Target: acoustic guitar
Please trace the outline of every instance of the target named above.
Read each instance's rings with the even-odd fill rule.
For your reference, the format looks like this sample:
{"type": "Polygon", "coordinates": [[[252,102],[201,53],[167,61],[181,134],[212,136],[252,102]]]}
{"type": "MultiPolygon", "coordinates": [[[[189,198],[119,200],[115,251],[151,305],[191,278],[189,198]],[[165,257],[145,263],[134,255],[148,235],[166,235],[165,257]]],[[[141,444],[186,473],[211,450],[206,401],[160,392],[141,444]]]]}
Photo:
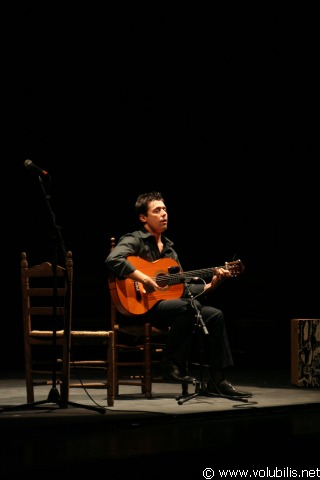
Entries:
{"type": "Polygon", "coordinates": [[[161,300],[166,300],[180,298],[184,292],[185,282],[189,283],[196,278],[211,280],[217,268],[224,268],[230,271],[232,277],[236,277],[245,270],[241,260],[226,262],[222,267],[211,267],[205,269],[181,272],[179,266],[176,261],[170,258],[164,258],[153,262],[149,262],[135,256],[129,256],[127,259],[134,267],[154,279],[162,290],[146,293],[142,283],[127,278],[120,280],[113,275],[109,275],[108,280],[112,302],[119,312],[127,316],[133,316],[143,314],[149,311],[155,304],[161,300]]]}

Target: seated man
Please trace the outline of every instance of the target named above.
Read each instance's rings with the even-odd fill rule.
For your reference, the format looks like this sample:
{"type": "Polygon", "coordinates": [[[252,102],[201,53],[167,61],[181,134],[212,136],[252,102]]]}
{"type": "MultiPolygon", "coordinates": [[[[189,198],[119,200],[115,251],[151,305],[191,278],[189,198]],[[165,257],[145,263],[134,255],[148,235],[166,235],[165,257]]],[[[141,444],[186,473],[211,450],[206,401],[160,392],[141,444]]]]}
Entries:
{"type": "MultiPolygon", "coordinates": [[[[128,278],[142,284],[144,288],[144,294],[166,291],[165,287],[157,284],[156,279],[137,268],[128,258],[134,256],[149,262],[169,258],[173,259],[177,264],[179,272],[183,272],[178,256],[173,247],[173,242],[162,234],[168,229],[168,212],[160,192],[151,192],[139,195],[135,204],[135,211],[142,225],[140,230],[123,235],[106,259],[106,265],[118,279],[128,278]]],[[[162,362],[162,369],[164,376],[170,381],[191,383],[194,379],[187,374],[186,366],[190,356],[192,336],[195,324],[195,311],[185,288],[183,294],[178,298],[160,299],[141,315],[141,321],[163,324],[167,322],[171,328],[165,347],[162,362]]],[[[234,397],[250,397],[252,393],[238,391],[226,378],[225,369],[233,365],[233,361],[226,330],[223,312],[215,307],[202,304],[198,299],[194,299],[208,333],[206,337],[205,360],[209,367],[211,379],[208,384],[207,389],[208,393],[234,397]]],[[[227,268],[217,268],[212,271],[212,277],[209,282],[190,286],[196,296],[214,291],[224,280],[232,275],[227,268]]]]}

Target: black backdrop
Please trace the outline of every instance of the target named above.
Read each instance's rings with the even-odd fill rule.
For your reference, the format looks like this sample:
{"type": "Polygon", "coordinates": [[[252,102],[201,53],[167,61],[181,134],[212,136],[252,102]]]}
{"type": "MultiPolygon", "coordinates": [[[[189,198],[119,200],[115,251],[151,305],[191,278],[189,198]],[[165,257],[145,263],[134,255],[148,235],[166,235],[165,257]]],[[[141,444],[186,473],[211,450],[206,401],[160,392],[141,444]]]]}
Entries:
{"type": "Polygon", "coordinates": [[[318,152],[316,122],[320,95],[315,83],[318,54],[315,40],[314,11],[240,10],[211,11],[200,7],[183,9],[127,7],[106,10],[101,7],[65,7],[56,9],[44,5],[23,8],[7,14],[8,29],[3,58],[3,164],[2,187],[3,223],[3,265],[11,269],[9,282],[4,278],[4,300],[10,300],[2,327],[10,339],[2,348],[4,370],[23,366],[22,327],[20,311],[20,251],[27,250],[31,264],[52,254],[51,218],[38,177],[24,167],[24,160],[29,159],[50,173],[51,179],[45,186],[66,247],[73,251],[75,264],[75,321],[89,318],[98,324],[107,316],[109,301],[104,263],[110,239],[136,227],[132,205],[140,192],[157,189],[163,193],[169,212],[168,236],[174,240],[185,269],[205,268],[240,258],[247,268],[242,276],[224,285],[216,295],[216,304],[225,310],[230,323],[230,334],[236,350],[240,319],[247,319],[247,330],[242,335],[251,339],[245,344],[251,364],[255,362],[254,354],[250,354],[252,335],[267,356],[275,348],[288,359],[290,318],[298,316],[319,318],[318,241],[318,152]],[[194,254],[193,248],[199,241],[202,249],[194,254]]]}

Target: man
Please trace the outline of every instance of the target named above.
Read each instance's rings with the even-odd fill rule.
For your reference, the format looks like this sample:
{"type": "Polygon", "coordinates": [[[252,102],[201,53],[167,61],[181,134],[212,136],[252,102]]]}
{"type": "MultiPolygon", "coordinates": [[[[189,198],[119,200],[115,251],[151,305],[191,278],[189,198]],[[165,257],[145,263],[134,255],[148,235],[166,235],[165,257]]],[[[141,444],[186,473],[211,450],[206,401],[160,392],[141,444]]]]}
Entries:
{"type": "Polygon", "coordinates": [[[147,321],[151,318],[154,323],[169,323],[170,331],[164,351],[162,362],[162,370],[165,377],[170,381],[191,383],[194,379],[188,375],[186,367],[190,355],[192,335],[194,331],[196,310],[198,310],[203,326],[206,330],[205,359],[209,367],[211,379],[207,386],[207,393],[217,394],[234,397],[248,397],[253,395],[249,392],[240,392],[226,379],[225,369],[233,365],[233,361],[226,330],[223,312],[215,307],[202,303],[198,299],[201,294],[207,294],[215,289],[226,279],[231,276],[230,270],[223,268],[217,268],[212,271],[212,277],[208,283],[196,284],[187,284],[183,278],[183,272],[177,252],[173,249],[173,242],[162,234],[168,229],[168,213],[161,192],[150,192],[139,195],[135,204],[135,211],[142,225],[140,230],[123,235],[106,259],[106,265],[118,279],[130,279],[143,285],[144,295],[150,298],[150,307],[141,313],[141,321],[147,321]],[[181,278],[180,284],[185,283],[179,295],[175,298],[168,298],[168,292],[167,285],[162,285],[161,277],[155,278],[138,268],[134,261],[133,257],[149,262],[162,261],[166,259],[172,259],[176,267],[173,271],[173,277],[178,273],[181,278]]]}

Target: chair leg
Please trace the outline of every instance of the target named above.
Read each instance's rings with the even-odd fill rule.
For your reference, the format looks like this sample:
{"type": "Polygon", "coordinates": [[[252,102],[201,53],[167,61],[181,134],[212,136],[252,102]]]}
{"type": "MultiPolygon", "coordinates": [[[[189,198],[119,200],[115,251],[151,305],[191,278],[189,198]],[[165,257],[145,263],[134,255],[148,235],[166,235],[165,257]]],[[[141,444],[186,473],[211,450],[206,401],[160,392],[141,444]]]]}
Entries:
{"type": "Polygon", "coordinates": [[[146,398],[152,398],[152,390],[151,367],[151,324],[146,322],[145,327],[145,369],[144,376],[145,374],[144,383],[144,393],[146,398]]]}
{"type": "Polygon", "coordinates": [[[188,383],[184,383],[186,382],[182,383],[182,396],[187,396],[188,394],[188,383]]]}
{"type": "Polygon", "coordinates": [[[63,348],[62,357],[63,357],[62,364],[62,382],[60,387],[61,395],[61,403],[63,407],[61,408],[67,408],[68,406],[69,399],[70,383],[70,349],[68,340],[65,340],[65,342],[62,348],[63,348]]]}
{"type": "Polygon", "coordinates": [[[107,382],[108,387],[107,390],[107,400],[108,406],[114,406],[115,394],[116,382],[115,375],[116,371],[115,356],[115,336],[114,332],[109,332],[109,340],[107,348],[108,349],[107,353],[108,359],[107,382]]]}
{"type": "Polygon", "coordinates": [[[27,403],[33,403],[34,401],[34,395],[33,376],[31,370],[32,358],[30,345],[28,345],[25,349],[25,362],[26,368],[25,372],[26,378],[26,385],[27,399],[27,403]]]}
{"type": "Polygon", "coordinates": [[[114,395],[116,398],[119,394],[119,381],[118,362],[118,335],[117,331],[114,331],[114,378],[114,395]]]}

